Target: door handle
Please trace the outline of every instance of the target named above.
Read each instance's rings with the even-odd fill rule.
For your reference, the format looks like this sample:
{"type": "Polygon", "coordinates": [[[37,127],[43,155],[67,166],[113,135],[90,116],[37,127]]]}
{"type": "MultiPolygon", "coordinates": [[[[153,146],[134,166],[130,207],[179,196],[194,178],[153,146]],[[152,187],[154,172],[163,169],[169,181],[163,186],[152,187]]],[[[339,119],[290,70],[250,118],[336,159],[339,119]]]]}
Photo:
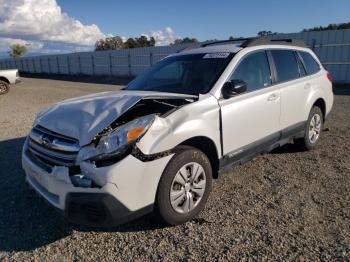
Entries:
{"type": "Polygon", "coordinates": [[[270,101],[275,101],[279,98],[278,94],[274,93],[270,95],[269,95],[267,100],[270,101]]]}

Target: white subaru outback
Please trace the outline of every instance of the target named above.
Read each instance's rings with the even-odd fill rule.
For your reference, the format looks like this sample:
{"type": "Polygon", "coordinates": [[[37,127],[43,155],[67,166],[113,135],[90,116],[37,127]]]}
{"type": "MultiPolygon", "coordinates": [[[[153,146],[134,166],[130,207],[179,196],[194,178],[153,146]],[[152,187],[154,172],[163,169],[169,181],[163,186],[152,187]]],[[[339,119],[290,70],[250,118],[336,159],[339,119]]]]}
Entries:
{"type": "Polygon", "coordinates": [[[307,150],[313,149],[317,145],[326,119],[333,105],[331,75],[324,69],[314,53],[300,41],[288,39],[276,41],[258,38],[229,42],[217,42],[177,53],[162,60],[133,81],[122,91],[106,92],[63,101],[39,113],[23,148],[22,162],[28,183],[52,205],[62,211],[70,222],[94,226],[113,226],[154,210],[166,223],[174,225],[183,223],[195,217],[204,207],[211,191],[212,181],[230,167],[243,163],[258,154],[270,151],[291,141],[307,150]]]}

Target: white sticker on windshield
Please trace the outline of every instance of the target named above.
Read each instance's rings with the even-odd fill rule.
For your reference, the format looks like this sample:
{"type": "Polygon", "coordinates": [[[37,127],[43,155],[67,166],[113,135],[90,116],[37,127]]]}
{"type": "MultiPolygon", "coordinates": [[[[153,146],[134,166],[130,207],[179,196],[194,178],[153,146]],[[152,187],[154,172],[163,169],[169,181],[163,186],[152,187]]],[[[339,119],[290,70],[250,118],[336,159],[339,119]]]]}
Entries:
{"type": "Polygon", "coordinates": [[[204,59],[220,58],[226,58],[228,57],[230,53],[226,52],[222,52],[218,53],[209,53],[204,55],[203,58],[204,59]]]}

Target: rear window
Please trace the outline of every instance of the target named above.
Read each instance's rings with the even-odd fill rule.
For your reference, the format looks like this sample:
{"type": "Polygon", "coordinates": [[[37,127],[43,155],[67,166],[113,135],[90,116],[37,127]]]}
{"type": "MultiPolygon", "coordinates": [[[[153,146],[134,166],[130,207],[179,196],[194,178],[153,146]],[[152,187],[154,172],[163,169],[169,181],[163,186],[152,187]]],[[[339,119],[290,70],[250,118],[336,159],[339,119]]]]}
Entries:
{"type": "Polygon", "coordinates": [[[277,80],[279,83],[299,78],[299,69],[298,65],[294,51],[290,50],[271,50],[271,53],[275,64],[277,75],[277,80]]]}
{"type": "Polygon", "coordinates": [[[305,65],[306,69],[308,75],[317,73],[320,69],[320,67],[318,63],[312,56],[312,55],[306,52],[299,52],[299,53],[303,60],[305,65]]]}

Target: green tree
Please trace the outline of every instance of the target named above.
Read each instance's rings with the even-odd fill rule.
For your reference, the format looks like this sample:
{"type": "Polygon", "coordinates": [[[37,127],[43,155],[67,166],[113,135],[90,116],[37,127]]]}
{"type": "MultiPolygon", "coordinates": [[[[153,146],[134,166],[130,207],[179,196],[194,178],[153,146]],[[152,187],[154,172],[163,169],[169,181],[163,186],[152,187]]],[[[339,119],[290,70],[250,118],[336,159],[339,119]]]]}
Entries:
{"type": "Polygon", "coordinates": [[[315,31],[335,30],[348,29],[350,29],[350,22],[347,23],[331,24],[330,24],[327,26],[323,26],[315,27],[301,30],[304,32],[315,31]]]}
{"type": "Polygon", "coordinates": [[[116,50],[121,49],[125,46],[124,45],[122,38],[118,36],[113,36],[115,37],[106,37],[108,38],[98,40],[95,44],[95,51],[112,50],[116,50]]]}
{"type": "Polygon", "coordinates": [[[124,48],[126,49],[131,48],[135,48],[146,47],[155,46],[155,41],[154,37],[147,38],[149,37],[143,35],[139,37],[131,38],[127,39],[127,40],[124,44],[124,48]]]}
{"type": "Polygon", "coordinates": [[[139,36],[141,37],[129,38],[124,42],[123,42],[122,38],[118,36],[112,37],[106,37],[108,38],[98,40],[95,44],[95,51],[110,50],[127,49],[131,48],[146,47],[155,46],[155,41],[154,37],[150,37],[150,38],[144,35],[139,36]]]}
{"type": "Polygon", "coordinates": [[[263,30],[264,31],[260,31],[256,34],[261,37],[265,37],[271,35],[275,35],[279,33],[275,32],[263,30]]]}
{"type": "Polygon", "coordinates": [[[155,41],[154,37],[150,37],[150,39],[147,39],[149,38],[143,35],[138,38],[136,36],[135,40],[137,47],[146,47],[153,46],[155,45],[155,41]]]}
{"type": "Polygon", "coordinates": [[[137,44],[134,38],[128,38],[126,42],[124,44],[124,48],[128,49],[129,48],[136,48],[137,46],[137,44]]]}
{"type": "Polygon", "coordinates": [[[149,44],[151,46],[155,46],[155,44],[156,42],[154,37],[150,37],[149,44]]]}
{"type": "Polygon", "coordinates": [[[12,58],[18,58],[22,56],[28,52],[26,51],[28,51],[26,46],[24,45],[18,44],[14,44],[10,46],[10,50],[9,53],[12,58]]]}
{"type": "Polygon", "coordinates": [[[137,43],[137,47],[147,47],[148,45],[148,40],[146,36],[143,35],[137,38],[136,36],[135,41],[137,43]]]}
{"type": "Polygon", "coordinates": [[[178,44],[193,43],[198,43],[198,40],[196,38],[192,38],[186,37],[182,39],[180,38],[175,40],[173,44],[170,45],[176,44],[174,45],[178,44]]]}

